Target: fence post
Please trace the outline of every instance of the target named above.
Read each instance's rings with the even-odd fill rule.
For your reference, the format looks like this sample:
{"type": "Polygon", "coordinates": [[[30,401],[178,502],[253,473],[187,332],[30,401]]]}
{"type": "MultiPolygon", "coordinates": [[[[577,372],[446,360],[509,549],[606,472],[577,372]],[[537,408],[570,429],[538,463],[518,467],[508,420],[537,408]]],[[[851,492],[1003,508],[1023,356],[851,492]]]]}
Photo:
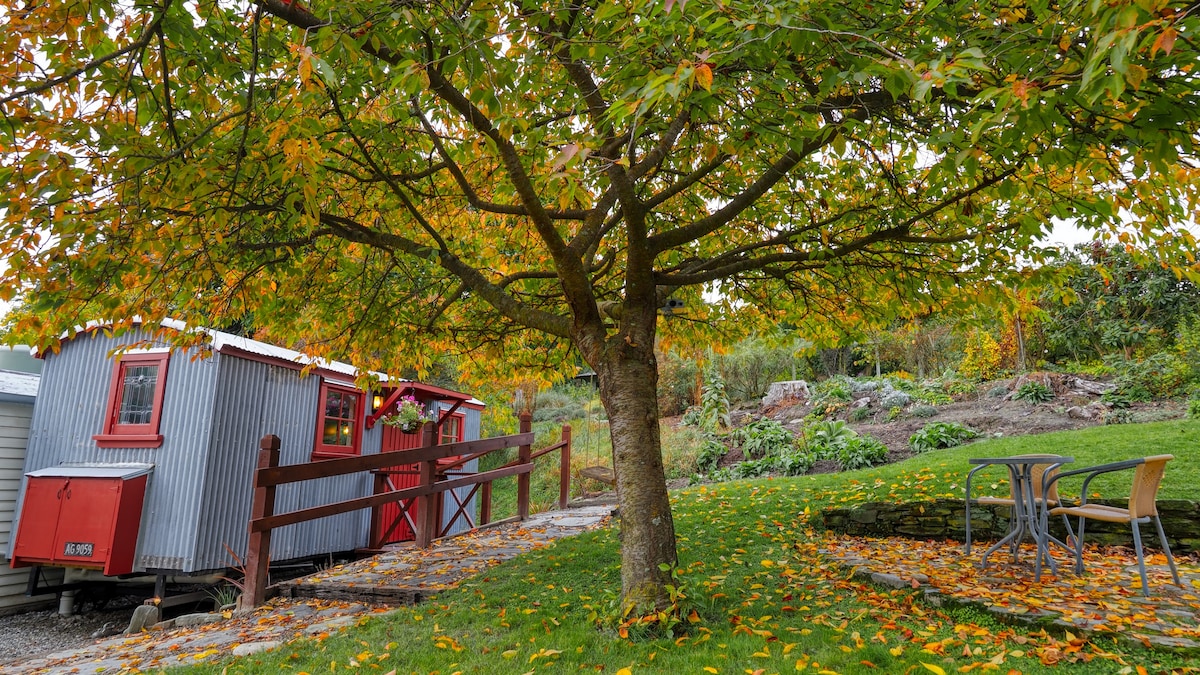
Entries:
{"type": "Polygon", "coordinates": [[[492,514],[492,481],[488,481],[482,484],[481,494],[480,517],[480,527],[491,522],[492,514]]]}
{"type": "MultiPolygon", "coordinates": [[[[383,545],[383,506],[377,506],[372,508],[371,513],[371,519],[368,546],[371,550],[381,549],[383,545]]],[[[373,494],[377,495],[388,491],[388,475],[382,471],[378,471],[374,476],[373,486],[374,484],[373,494]]]]}
{"type": "MultiPolygon", "coordinates": [[[[530,505],[530,472],[524,472],[517,475],[517,491],[518,515],[520,520],[525,520],[529,517],[530,505]]],[[[532,428],[531,414],[527,412],[522,412],[519,419],[519,430],[521,434],[529,433],[532,428]]],[[[528,464],[531,460],[531,445],[520,445],[518,453],[518,464],[528,464]]]]}
{"type": "MultiPolygon", "coordinates": [[[[252,609],[263,604],[266,599],[266,595],[271,538],[271,530],[267,529],[256,532],[251,529],[249,533],[249,542],[245,563],[245,574],[243,591],[239,603],[240,609],[252,609]]],[[[257,474],[264,469],[279,466],[281,440],[276,435],[264,435],[260,441],[260,448],[254,482],[257,487],[257,474]]],[[[274,514],[276,485],[254,488],[251,522],[274,514]]]]}
{"type": "Polygon", "coordinates": [[[570,425],[563,425],[562,430],[562,440],[563,446],[560,452],[560,482],[559,509],[565,509],[569,500],[570,484],[571,441],[572,429],[570,425]]]}
{"type": "MultiPolygon", "coordinates": [[[[416,545],[421,548],[429,548],[436,536],[439,520],[437,509],[438,501],[436,492],[418,497],[418,512],[417,520],[419,527],[416,536],[416,545]]],[[[419,462],[419,486],[424,487],[431,487],[436,483],[437,459],[419,462]]],[[[432,422],[426,422],[423,426],[421,447],[431,447],[437,444],[436,424],[432,422]]]]}

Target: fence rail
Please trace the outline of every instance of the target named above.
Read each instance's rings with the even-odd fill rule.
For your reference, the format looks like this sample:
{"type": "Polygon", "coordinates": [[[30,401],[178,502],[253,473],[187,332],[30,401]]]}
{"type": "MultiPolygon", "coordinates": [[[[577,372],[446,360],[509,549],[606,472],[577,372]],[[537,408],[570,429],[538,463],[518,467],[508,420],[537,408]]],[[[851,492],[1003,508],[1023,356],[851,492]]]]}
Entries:
{"type": "Polygon", "coordinates": [[[382,544],[381,506],[392,503],[399,504],[401,517],[414,524],[417,546],[429,547],[435,539],[446,534],[461,515],[470,526],[476,526],[466,508],[475,493],[481,490],[479,525],[491,523],[492,481],[516,475],[517,481],[517,518],[524,520],[530,515],[530,476],[536,459],[555,451],[560,452],[560,487],[558,505],[564,508],[569,497],[571,428],[564,425],[560,442],[534,452],[531,447],[534,440],[530,416],[525,414],[520,417],[520,432],[514,435],[438,445],[436,423],[426,423],[422,429],[421,447],[406,450],[280,466],[280,439],[273,435],[263,436],[253,481],[254,495],[251,518],[248,525],[250,535],[241,603],[243,607],[256,607],[266,600],[271,532],[276,528],[366,508],[374,509],[369,537],[372,548],[382,544]],[[375,473],[375,494],[279,514],[274,513],[276,490],[279,485],[363,472],[375,473]],[[517,459],[502,466],[483,472],[461,475],[461,467],[490,453],[514,447],[518,449],[517,459]],[[416,464],[420,484],[400,489],[387,489],[389,469],[416,464]],[[455,495],[456,512],[442,528],[437,527],[443,494],[462,487],[473,487],[465,500],[455,495]],[[418,504],[416,519],[411,517],[405,501],[418,504]],[[443,464],[437,461],[452,457],[458,458],[443,464]],[[459,469],[454,478],[448,476],[455,469],[459,469]]]}

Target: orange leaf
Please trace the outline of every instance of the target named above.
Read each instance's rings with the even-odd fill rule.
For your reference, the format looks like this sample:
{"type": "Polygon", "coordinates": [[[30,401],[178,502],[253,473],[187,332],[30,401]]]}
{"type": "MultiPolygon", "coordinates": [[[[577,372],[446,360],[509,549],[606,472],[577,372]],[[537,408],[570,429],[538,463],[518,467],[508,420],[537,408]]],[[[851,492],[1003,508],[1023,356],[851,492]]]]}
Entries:
{"type": "Polygon", "coordinates": [[[1158,35],[1150,50],[1152,58],[1160,48],[1166,54],[1170,54],[1173,49],[1177,35],[1177,31],[1171,27],[1167,27],[1158,35]]]}
{"type": "Polygon", "coordinates": [[[694,73],[695,78],[698,85],[707,91],[711,90],[713,75],[711,68],[707,63],[702,63],[695,68],[694,73]]]}

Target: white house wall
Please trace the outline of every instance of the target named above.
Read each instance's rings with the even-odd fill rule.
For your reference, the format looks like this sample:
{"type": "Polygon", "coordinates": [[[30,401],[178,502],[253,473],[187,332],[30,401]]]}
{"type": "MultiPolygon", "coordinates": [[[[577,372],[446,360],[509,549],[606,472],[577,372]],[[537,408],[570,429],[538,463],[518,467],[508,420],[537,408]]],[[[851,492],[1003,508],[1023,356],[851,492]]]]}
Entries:
{"type": "Polygon", "coordinates": [[[28,438],[32,404],[0,402],[0,615],[26,607],[45,603],[54,599],[54,594],[34,597],[24,596],[29,573],[27,569],[10,569],[6,554],[13,527],[13,520],[28,438]]]}

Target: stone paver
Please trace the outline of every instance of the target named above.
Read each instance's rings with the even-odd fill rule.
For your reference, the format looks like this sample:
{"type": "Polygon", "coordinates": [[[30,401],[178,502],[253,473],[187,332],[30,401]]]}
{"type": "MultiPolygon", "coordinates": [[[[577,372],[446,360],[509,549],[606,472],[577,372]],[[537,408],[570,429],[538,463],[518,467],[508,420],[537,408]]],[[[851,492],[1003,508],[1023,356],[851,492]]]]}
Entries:
{"type": "Polygon", "coordinates": [[[1193,557],[1178,559],[1183,586],[1174,586],[1163,555],[1148,557],[1149,597],[1142,596],[1134,554],[1118,547],[1090,548],[1085,552],[1085,573],[1077,577],[1072,571],[1072,562],[1056,551],[1060,574],[1044,573],[1041,582],[1034,581],[1032,544],[1024,547],[1015,565],[1007,554],[994,554],[986,567],[980,567],[982,547],[975,547],[969,556],[958,542],[844,536],[829,536],[823,551],[854,574],[892,588],[925,588],[927,598],[940,597],[940,604],[948,600],[979,605],[1003,621],[1041,625],[1074,632],[1112,635],[1134,644],[1200,653],[1200,568],[1193,557]]]}
{"type": "MultiPolygon", "coordinates": [[[[276,648],[290,641],[343,630],[371,617],[381,616],[396,610],[385,604],[311,598],[275,598],[266,606],[238,616],[232,613],[204,616],[215,623],[153,630],[97,641],[90,645],[0,667],[0,673],[28,675],[65,675],[69,673],[127,673],[202,661],[231,653],[243,655],[276,648]]],[[[288,584],[288,589],[330,589],[349,598],[357,588],[361,597],[376,598],[387,589],[402,589],[417,601],[423,600],[501,562],[560,538],[607,525],[612,506],[595,505],[537,514],[522,522],[497,526],[438,541],[429,551],[402,544],[371,558],[332,568],[288,584]]]]}

